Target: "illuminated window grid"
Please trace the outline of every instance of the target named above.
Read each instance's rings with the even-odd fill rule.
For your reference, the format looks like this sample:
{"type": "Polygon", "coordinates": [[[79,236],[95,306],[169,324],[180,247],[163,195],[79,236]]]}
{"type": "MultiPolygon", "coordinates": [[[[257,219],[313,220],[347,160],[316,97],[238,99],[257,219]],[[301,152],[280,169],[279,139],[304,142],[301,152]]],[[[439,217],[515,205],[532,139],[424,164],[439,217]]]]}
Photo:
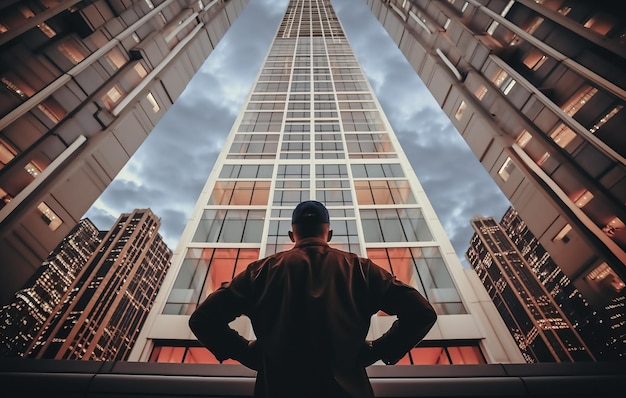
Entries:
{"type": "MultiPolygon", "coordinates": [[[[249,97],[245,110],[236,121],[225,145],[229,153],[222,153],[216,162],[218,166],[203,193],[201,213],[187,245],[188,252],[222,250],[232,252],[246,250],[253,253],[248,262],[294,246],[288,237],[292,210],[301,200],[314,199],[325,202],[331,215],[331,227],[334,232],[331,246],[365,256],[372,250],[427,250],[422,247],[438,248],[413,188],[420,189],[414,173],[407,177],[408,160],[396,150],[399,145],[348,43],[339,37],[331,40],[318,37],[282,38],[280,31],[249,97]],[[404,226],[415,235],[399,239],[388,235],[386,241],[365,242],[362,214],[378,214],[395,213],[396,227],[402,228],[401,215],[404,219],[404,226]],[[249,212],[254,212],[259,227],[254,227],[254,241],[236,240],[244,235],[249,212]],[[222,232],[228,222],[233,222],[236,239],[223,239],[222,232]]],[[[187,285],[178,280],[165,307],[170,314],[189,314],[208,293],[235,275],[235,260],[232,254],[225,262],[225,272],[212,274],[209,262],[196,260],[193,273],[188,258],[180,272],[186,274],[187,285]]],[[[172,347],[163,347],[163,361],[194,362],[192,358],[207,357],[206,353],[187,351],[172,347]]],[[[437,307],[441,314],[465,314],[460,301],[453,286],[437,307]]],[[[406,364],[418,363],[408,354],[406,364]]],[[[440,347],[438,353],[448,351],[440,347]]],[[[442,261],[439,265],[448,271],[442,261]]],[[[382,265],[390,261],[381,259],[382,265]]]]}

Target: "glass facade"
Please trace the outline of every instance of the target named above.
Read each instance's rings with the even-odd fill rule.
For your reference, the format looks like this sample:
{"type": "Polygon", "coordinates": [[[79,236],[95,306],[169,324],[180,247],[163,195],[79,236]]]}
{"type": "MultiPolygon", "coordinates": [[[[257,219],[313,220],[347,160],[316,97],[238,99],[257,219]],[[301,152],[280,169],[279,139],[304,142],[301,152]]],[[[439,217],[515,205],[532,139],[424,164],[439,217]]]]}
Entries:
{"type": "MultiPolygon", "coordinates": [[[[441,316],[459,317],[470,323],[474,322],[459,289],[459,273],[461,266],[363,73],[328,0],[290,1],[264,64],[207,183],[179,245],[179,257],[174,259],[171,289],[162,295],[163,304],[155,315],[154,328],[145,332],[146,342],[140,358],[147,361],[216,363],[215,357],[200,348],[189,332],[166,333],[157,326],[175,322],[185,328],[187,317],[205,297],[239,272],[251,261],[293,247],[287,233],[291,230],[291,214],[296,204],[311,198],[325,203],[330,212],[333,235],[331,246],[367,256],[427,296],[441,316]]],[[[446,331],[426,340],[401,362],[405,365],[427,363],[485,363],[483,335],[470,333],[461,340],[446,331]]],[[[376,337],[387,330],[394,318],[380,312],[373,317],[370,334],[376,337]]],[[[249,321],[239,318],[234,326],[239,332],[253,338],[249,321]]]]}

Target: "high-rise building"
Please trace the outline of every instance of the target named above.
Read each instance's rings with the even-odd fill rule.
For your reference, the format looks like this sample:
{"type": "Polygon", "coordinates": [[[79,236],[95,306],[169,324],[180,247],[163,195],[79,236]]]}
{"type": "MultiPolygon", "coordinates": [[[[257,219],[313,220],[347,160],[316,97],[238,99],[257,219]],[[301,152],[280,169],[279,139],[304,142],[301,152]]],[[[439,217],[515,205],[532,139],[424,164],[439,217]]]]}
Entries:
{"type": "Polygon", "coordinates": [[[36,334],[27,349],[24,356],[36,358],[94,360],[123,360],[127,359],[171,263],[172,252],[163,241],[158,231],[161,221],[148,209],[135,209],[132,213],[122,214],[104,237],[95,252],[81,270],[52,313],[53,314],[36,334]]]}
{"type": "MultiPolygon", "coordinates": [[[[174,256],[171,268],[129,360],[137,361],[193,363],[218,363],[209,351],[200,346],[188,327],[189,316],[206,296],[230,280],[254,260],[289,248],[293,245],[288,238],[293,208],[302,200],[314,199],[325,203],[330,213],[334,247],[367,256],[424,294],[438,311],[439,320],[423,342],[401,360],[401,364],[434,364],[524,362],[520,352],[474,272],[463,268],[393,132],[346,38],[329,0],[291,0],[264,63],[200,196],[174,256]]],[[[379,314],[372,318],[369,338],[378,337],[390,327],[395,317],[379,314]]],[[[232,325],[247,339],[255,336],[248,319],[240,316],[232,325]]]]}
{"type": "Polygon", "coordinates": [[[548,291],[583,339],[597,360],[604,360],[623,359],[626,354],[626,299],[624,295],[615,296],[608,305],[600,307],[591,304],[585,298],[563,273],[532,233],[514,208],[510,207],[503,216],[499,224],[523,255],[529,266],[542,284],[548,291]]]}
{"type": "Polygon", "coordinates": [[[248,0],[27,0],[0,2],[0,199],[0,305],[7,303],[24,284],[61,240],[67,235],[122,168],[176,99],[240,13],[248,0]]]}
{"type": "Polygon", "coordinates": [[[520,251],[494,218],[474,218],[471,222],[475,232],[466,255],[468,261],[483,283],[523,354],[527,362],[564,362],[591,361],[596,359],[559,305],[531,268],[520,251]]]}
{"type": "Polygon", "coordinates": [[[101,242],[103,235],[89,219],[85,218],[81,220],[52,252],[22,289],[18,291],[10,302],[0,309],[0,356],[22,356],[32,341],[35,335],[51,316],[65,294],[72,285],[81,270],[101,242]]]}
{"type": "Polygon", "coordinates": [[[483,165],[528,225],[530,229],[563,272],[590,302],[605,305],[624,293],[626,277],[626,138],[622,132],[626,119],[626,78],[626,19],[622,8],[612,1],[554,0],[366,0],[369,6],[483,165]]]}

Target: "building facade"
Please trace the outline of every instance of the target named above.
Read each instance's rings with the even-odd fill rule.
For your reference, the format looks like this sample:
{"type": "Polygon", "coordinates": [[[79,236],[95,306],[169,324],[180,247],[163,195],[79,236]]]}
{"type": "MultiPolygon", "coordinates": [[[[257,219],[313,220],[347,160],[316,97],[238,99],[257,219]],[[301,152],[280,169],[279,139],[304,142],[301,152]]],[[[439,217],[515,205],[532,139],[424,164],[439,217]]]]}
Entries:
{"type": "Polygon", "coordinates": [[[612,299],[610,303],[602,307],[594,306],[586,299],[563,273],[529,229],[516,210],[511,206],[503,216],[499,224],[522,254],[530,267],[541,283],[548,291],[583,339],[597,360],[606,360],[623,359],[626,354],[626,296],[620,295],[612,299]]]}
{"type": "Polygon", "coordinates": [[[494,218],[474,218],[471,222],[475,232],[466,255],[468,261],[480,278],[523,354],[527,362],[561,362],[594,361],[595,357],[574,326],[554,298],[535,273],[520,251],[509,237],[506,231],[494,218]]]}
{"type": "Polygon", "coordinates": [[[0,4],[0,199],[0,305],[7,303],[37,269],[48,255],[71,230],[122,168],[188,83],[247,3],[242,0],[25,0],[21,1],[5,1],[0,4]]]}
{"type": "Polygon", "coordinates": [[[22,356],[41,328],[52,315],[67,291],[72,285],[83,267],[99,245],[104,234],[88,219],[82,219],[52,252],[22,289],[17,292],[11,301],[0,309],[0,356],[9,357],[22,356]]]}
{"type": "MultiPolygon", "coordinates": [[[[439,319],[424,341],[399,362],[404,365],[509,362],[523,362],[523,358],[477,277],[471,270],[464,270],[396,138],[346,38],[329,0],[294,0],[289,3],[264,63],[202,192],[174,255],[173,264],[129,360],[136,361],[193,363],[218,363],[212,354],[198,343],[188,327],[189,316],[206,296],[230,280],[254,260],[293,247],[288,237],[293,209],[301,201],[311,199],[323,202],[329,209],[333,234],[332,246],[368,257],[423,293],[438,311],[439,319]]],[[[376,338],[387,330],[395,318],[379,313],[372,318],[369,338],[376,338]]],[[[248,318],[241,317],[230,324],[249,340],[255,337],[248,318]]]]}
{"type": "Polygon", "coordinates": [[[626,99],[626,17],[611,1],[545,0],[367,0],[368,5],[396,43],[480,161],[563,272],[589,301],[603,307],[624,293],[626,275],[626,139],[622,132],[626,117],[624,106],[626,99]]]}
{"type": "Polygon", "coordinates": [[[127,359],[158,292],[171,262],[172,252],[163,241],[158,231],[161,221],[148,209],[136,209],[132,213],[122,214],[104,237],[95,252],[84,265],[44,324],[34,336],[23,356],[35,358],[118,361],[127,359]]]}

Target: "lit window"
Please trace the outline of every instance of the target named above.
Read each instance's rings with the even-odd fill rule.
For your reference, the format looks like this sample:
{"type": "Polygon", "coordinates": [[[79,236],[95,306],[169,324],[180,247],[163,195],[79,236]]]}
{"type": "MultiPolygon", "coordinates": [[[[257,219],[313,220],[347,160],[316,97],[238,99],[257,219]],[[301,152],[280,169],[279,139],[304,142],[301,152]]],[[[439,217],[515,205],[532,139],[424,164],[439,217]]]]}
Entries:
{"type": "Polygon", "coordinates": [[[590,86],[586,86],[580,90],[565,103],[562,107],[563,111],[571,117],[579,111],[598,91],[595,87],[590,86]]]}
{"type": "Polygon", "coordinates": [[[151,0],[145,0],[145,2],[148,6],[150,9],[154,9],[154,5],[151,0]]]}
{"type": "Polygon", "coordinates": [[[167,23],[167,20],[162,12],[159,12],[158,15],[159,16],[161,20],[164,24],[167,23]]]}
{"type": "Polygon", "coordinates": [[[569,127],[562,123],[553,131],[550,135],[554,142],[562,148],[565,148],[569,143],[573,141],[576,136],[575,132],[569,128],[569,127]]]}
{"type": "Polygon", "coordinates": [[[590,272],[586,277],[590,282],[594,282],[596,284],[602,284],[602,286],[608,285],[612,288],[617,292],[621,291],[626,285],[622,280],[609,265],[605,262],[604,262],[590,272]]]}
{"type": "Polygon", "coordinates": [[[139,63],[137,63],[134,67],[134,69],[141,78],[145,77],[147,74],[147,72],[143,65],[139,63]]]}
{"type": "Polygon", "coordinates": [[[85,57],[80,50],[78,45],[74,39],[69,39],[58,45],[58,48],[63,55],[74,64],[80,63],[85,57]]]}
{"type": "Polygon", "coordinates": [[[488,91],[486,87],[483,85],[481,85],[474,93],[476,97],[480,100],[482,100],[488,91]]]}
{"type": "Polygon", "coordinates": [[[30,97],[27,93],[14,82],[3,76],[0,79],[4,86],[11,91],[23,99],[30,97]]]}
{"type": "Polygon", "coordinates": [[[3,24],[0,24],[0,34],[7,32],[9,30],[7,26],[3,24]]]}
{"type": "Polygon", "coordinates": [[[595,123],[593,127],[588,130],[592,133],[594,133],[599,129],[613,117],[624,107],[622,105],[618,105],[610,111],[604,116],[596,123],[595,123]]]}
{"type": "Polygon", "coordinates": [[[623,229],[626,225],[617,217],[615,217],[602,229],[606,234],[606,235],[610,237],[614,237],[615,233],[619,230],[623,229]]]}
{"type": "Polygon", "coordinates": [[[131,36],[136,43],[139,43],[141,40],[139,36],[138,37],[137,33],[133,32],[131,35],[131,36]]]}
{"type": "Polygon", "coordinates": [[[0,168],[9,163],[15,156],[17,152],[7,143],[0,139],[0,168]]]}
{"type": "Polygon", "coordinates": [[[592,30],[601,35],[606,35],[612,29],[614,25],[613,18],[608,15],[604,14],[597,14],[586,21],[583,25],[586,28],[592,30]]]}
{"type": "Polygon", "coordinates": [[[499,25],[499,24],[496,20],[492,21],[487,30],[487,33],[490,35],[494,35],[492,34],[496,31],[495,30],[499,25]]]}
{"type": "Polygon", "coordinates": [[[461,119],[466,108],[466,104],[465,101],[461,101],[461,102],[455,114],[455,118],[458,120],[460,120],[461,119]]]}
{"type": "Polygon", "coordinates": [[[42,23],[36,26],[49,38],[56,36],[56,31],[50,27],[50,26],[45,23],[42,23]]]}
{"type": "Polygon", "coordinates": [[[19,6],[19,9],[24,18],[28,19],[34,17],[35,15],[31,9],[29,7],[25,6],[19,6]]]}
{"type": "Polygon", "coordinates": [[[516,141],[517,144],[522,148],[523,148],[529,143],[532,138],[532,136],[527,130],[523,130],[516,141]]]}
{"type": "Polygon", "coordinates": [[[501,87],[504,82],[508,77],[508,73],[506,71],[502,70],[501,70],[491,79],[495,86],[500,87],[501,87]]]}
{"type": "Polygon", "coordinates": [[[566,14],[567,16],[572,9],[572,8],[567,6],[563,6],[557,10],[557,12],[565,16],[566,14]]]}
{"type": "Polygon", "coordinates": [[[532,35],[538,28],[542,23],[544,20],[544,18],[540,17],[535,17],[529,26],[526,30],[526,32],[532,35]]]}
{"type": "Polygon", "coordinates": [[[531,51],[523,60],[523,62],[530,70],[537,71],[545,62],[549,58],[538,51],[531,51]]]}
{"type": "Polygon", "coordinates": [[[516,82],[515,80],[511,79],[507,82],[504,87],[503,92],[506,95],[508,95],[513,87],[515,86],[516,82]]]}
{"type": "Polygon", "coordinates": [[[462,13],[465,12],[468,6],[468,2],[465,2],[462,7],[461,10],[462,13]]]}
{"type": "Polygon", "coordinates": [[[122,98],[123,94],[122,90],[121,90],[117,85],[108,90],[108,91],[103,98],[103,100],[106,106],[109,110],[122,98]]]}
{"type": "Polygon", "coordinates": [[[499,168],[498,174],[504,181],[508,180],[510,176],[516,168],[516,167],[511,158],[509,157],[508,157],[500,169],[499,168]]]}
{"type": "Polygon", "coordinates": [[[37,207],[41,214],[42,219],[46,222],[49,228],[53,231],[57,230],[58,228],[63,222],[48,206],[48,205],[43,202],[41,202],[37,207]]]}
{"type": "Polygon", "coordinates": [[[447,19],[443,26],[444,30],[447,30],[451,22],[451,20],[452,19],[448,18],[447,19]]]}
{"type": "Polygon", "coordinates": [[[571,225],[567,224],[566,224],[552,240],[554,243],[559,242],[568,243],[570,240],[568,233],[572,230],[571,225]]]}
{"type": "Polygon", "coordinates": [[[29,162],[24,168],[31,176],[36,177],[41,173],[41,169],[31,162],[29,162]]]}
{"type": "Polygon", "coordinates": [[[1,199],[2,203],[0,203],[0,208],[9,203],[12,199],[12,198],[6,191],[1,188],[0,189],[0,201],[1,199]]]}
{"type": "Polygon", "coordinates": [[[580,194],[577,198],[573,200],[575,204],[578,208],[582,208],[592,200],[594,196],[590,191],[586,190],[584,192],[580,194]]]}
{"type": "Polygon", "coordinates": [[[157,102],[152,93],[148,93],[146,97],[150,104],[152,105],[152,109],[155,113],[159,111],[160,109],[160,107],[157,102]]]}
{"type": "Polygon", "coordinates": [[[537,165],[541,166],[550,158],[550,154],[547,152],[546,152],[542,155],[543,156],[536,161],[537,165]]]}
{"type": "Polygon", "coordinates": [[[119,49],[115,48],[105,55],[105,58],[108,64],[115,70],[119,69],[121,67],[126,63],[126,59],[123,55],[121,51],[119,49]]]}

